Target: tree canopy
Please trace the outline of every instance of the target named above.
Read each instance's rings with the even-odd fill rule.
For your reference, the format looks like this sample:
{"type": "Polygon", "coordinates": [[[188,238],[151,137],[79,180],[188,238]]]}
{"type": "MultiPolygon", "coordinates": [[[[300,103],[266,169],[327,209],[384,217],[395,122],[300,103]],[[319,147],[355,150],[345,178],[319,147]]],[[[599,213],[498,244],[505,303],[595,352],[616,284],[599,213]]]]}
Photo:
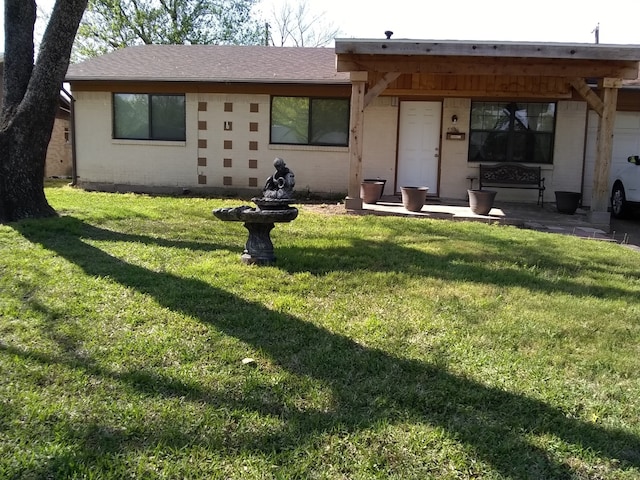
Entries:
{"type": "Polygon", "coordinates": [[[94,56],[128,46],[142,44],[254,44],[262,42],[264,26],[253,18],[252,9],[257,0],[89,0],[88,6],[78,31],[75,54],[81,58],[94,56]]]}

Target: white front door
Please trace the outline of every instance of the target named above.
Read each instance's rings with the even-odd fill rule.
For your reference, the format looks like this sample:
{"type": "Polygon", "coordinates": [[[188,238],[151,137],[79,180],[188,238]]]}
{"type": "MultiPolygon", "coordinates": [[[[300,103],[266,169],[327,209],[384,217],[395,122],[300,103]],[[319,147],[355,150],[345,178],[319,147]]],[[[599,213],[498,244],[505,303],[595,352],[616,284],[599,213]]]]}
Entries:
{"type": "Polygon", "coordinates": [[[440,139],[441,116],[442,102],[412,101],[400,103],[399,135],[398,148],[398,168],[396,188],[397,193],[402,186],[425,186],[429,187],[428,193],[437,195],[440,139]]]}

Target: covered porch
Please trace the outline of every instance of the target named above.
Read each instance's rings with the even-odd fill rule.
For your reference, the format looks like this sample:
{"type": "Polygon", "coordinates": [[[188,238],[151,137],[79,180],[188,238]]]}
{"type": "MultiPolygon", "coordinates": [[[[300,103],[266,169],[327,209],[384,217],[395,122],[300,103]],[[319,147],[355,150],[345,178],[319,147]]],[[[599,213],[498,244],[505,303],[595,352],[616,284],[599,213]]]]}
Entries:
{"type": "MultiPolygon", "coordinates": [[[[338,72],[350,72],[352,86],[349,152],[349,180],[346,208],[350,210],[363,209],[363,203],[360,197],[360,185],[366,174],[368,158],[364,153],[366,142],[372,142],[366,133],[377,130],[364,122],[366,113],[376,99],[386,97],[392,102],[435,101],[443,105],[438,113],[438,136],[432,156],[435,192],[463,188],[477,164],[469,159],[469,127],[472,102],[500,100],[519,101],[564,101],[571,105],[580,104],[597,113],[598,123],[592,193],[585,203],[590,206],[585,218],[595,226],[607,226],[610,222],[608,181],[611,161],[613,128],[619,90],[624,79],[637,79],[640,59],[640,46],[495,42],[466,42],[461,41],[336,39],[336,48],[338,72]]],[[[562,167],[551,162],[543,167],[557,178],[556,189],[566,182],[580,182],[578,171],[585,154],[582,149],[581,157],[562,167]]],[[[393,191],[397,192],[402,181],[398,177],[399,123],[388,122],[396,130],[386,138],[396,137],[394,166],[392,174],[393,191]]],[[[571,129],[564,129],[562,140],[567,144],[572,143],[571,129]]],[[[556,142],[555,153],[567,147],[556,142]]],[[[573,125],[573,132],[585,127],[573,125]]],[[[568,115],[565,124],[572,123],[568,115]]]]}

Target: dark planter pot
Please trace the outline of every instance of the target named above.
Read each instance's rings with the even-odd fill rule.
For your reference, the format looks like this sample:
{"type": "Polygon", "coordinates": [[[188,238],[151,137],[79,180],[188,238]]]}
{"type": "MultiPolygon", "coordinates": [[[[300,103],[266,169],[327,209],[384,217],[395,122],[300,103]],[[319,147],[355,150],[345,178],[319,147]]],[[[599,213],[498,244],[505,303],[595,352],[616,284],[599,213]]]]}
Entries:
{"type": "Polygon", "coordinates": [[[386,183],[386,179],[376,178],[366,178],[362,181],[365,182],[369,183],[374,182],[382,182],[382,188],[380,192],[380,196],[379,199],[381,199],[383,194],[386,183]]]}
{"type": "Polygon", "coordinates": [[[493,207],[495,197],[497,192],[489,190],[468,190],[469,201],[469,205],[472,212],[479,215],[487,215],[493,207]]]}
{"type": "Polygon", "coordinates": [[[375,204],[381,198],[385,182],[376,180],[364,180],[361,184],[360,191],[360,195],[364,203],[371,204],[375,204]]]}
{"type": "Polygon", "coordinates": [[[581,199],[581,193],[577,192],[563,191],[555,191],[556,202],[557,210],[562,213],[569,214],[574,214],[578,207],[581,199]]]}
{"type": "Polygon", "coordinates": [[[421,211],[426,199],[426,195],[428,191],[428,187],[423,186],[419,187],[408,186],[406,187],[401,187],[402,200],[404,208],[409,211],[416,212],[421,211]]]}

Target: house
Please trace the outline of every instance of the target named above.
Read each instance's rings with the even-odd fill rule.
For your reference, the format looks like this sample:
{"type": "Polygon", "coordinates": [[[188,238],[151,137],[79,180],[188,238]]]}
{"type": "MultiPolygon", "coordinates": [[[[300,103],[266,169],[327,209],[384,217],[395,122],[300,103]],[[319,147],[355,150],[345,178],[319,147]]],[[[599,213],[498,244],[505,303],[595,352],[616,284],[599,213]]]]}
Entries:
{"type": "Polygon", "coordinates": [[[335,72],[335,51],[329,49],[250,46],[149,45],[126,48],[70,67],[67,76],[75,99],[76,181],[80,187],[114,191],[177,192],[187,189],[196,192],[244,191],[256,193],[273,170],[274,157],[283,157],[296,173],[297,190],[306,189],[325,194],[345,194],[349,169],[348,127],[351,86],[348,74],[335,72]]]}
{"type": "MultiPolygon", "coordinates": [[[[70,116],[70,100],[61,93],[59,109],[57,110],[51,137],[47,151],[45,166],[45,177],[70,178],[72,175],[72,151],[70,137],[71,133],[70,116]]],[[[0,91],[3,91],[4,61],[4,55],[0,53],[0,91]]],[[[0,95],[0,107],[1,109],[3,99],[0,95]]]]}
{"type": "Polygon", "coordinates": [[[50,178],[72,178],[72,149],[70,120],[71,116],[71,99],[61,92],[59,109],[57,110],[51,137],[48,147],[45,165],[45,177],[50,178]]]}
{"type": "MultiPolygon", "coordinates": [[[[337,71],[349,73],[352,80],[350,146],[350,169],[347,208],[360,208],[361,201],[357,192],[367,158],[365,151],[367,139],[367,108],[378,95],[396,95],[399,99],[396,185],[411,181],[435,187],[436,194],[447,196],[463,191],[465,178],[471,182],[481,163],[511,162],[538,165],[543,169],[548,193],[558,190],[582,191],[585,184],[586,120],[589,108],[598,115],[590,196],[584,202],[590,207],[589,218],[593,224],[609,225],[609,182],[618,94],[626,80],[637,80],[639,70],[640,46],[624,45],[440,41],[417,40],[336,40],[337,71]],[[465,131],[460,131],[458,125],[461,118],[465,131]],[[595,82],[598,88],[597,94],[591,85],[595,82]]],[[[524,192],[514,190],[500,194],[502,199],[522,201],[524,192]]],[[[639,110],[637,92],[631,92],[627,99],[635,111],[639,110]]]]}
{"type": "MultiPolygon", "coordinates": [[[[625,147],[616,148],[614,134],[640,127],[639,46],[580,44],[398,40],[336,39],[335,49],[283,48],[252,46],[206,46],[162,45],[131,47],[71,66],[67,76],[76,101],[77,168],[75,176],[79,186],[108,190],[173,191],[240,191],[257,189],[271,172],[274,157],[283,157],[296,173],[297,188],[320,194],[347,194],[347,208],[360,208],[359,185],[363,178],[378,177],[386,179],[385,194],[398,193],[402,185],[427,185],[431,196],[464,200],[481,163],[516,162],[541,166],[546,180],[545,200],[552,200],[554,190],[583,191],[583,203],[603,217],[608,207],[608,173],[613,155],[626,155],[625,147]]],[[[500,191],[500,199],[536,203],[536,191],[513,189],[500,191]]]]}

